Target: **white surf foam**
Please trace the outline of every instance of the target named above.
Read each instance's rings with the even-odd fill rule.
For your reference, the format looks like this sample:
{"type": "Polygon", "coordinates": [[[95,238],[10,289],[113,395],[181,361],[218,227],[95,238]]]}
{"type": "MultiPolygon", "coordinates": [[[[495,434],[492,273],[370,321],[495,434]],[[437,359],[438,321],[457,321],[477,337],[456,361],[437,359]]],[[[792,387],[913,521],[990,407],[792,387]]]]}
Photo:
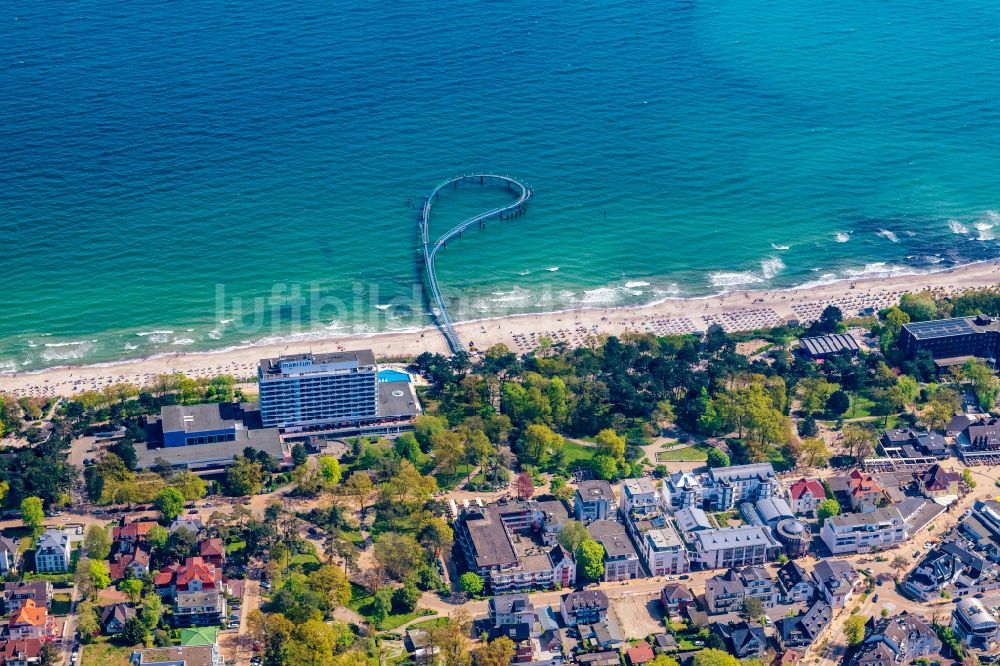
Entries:
{"type": "Polygon", "coordinates": [[[559,270],[559,267],[557,266],[553,267],[551,267],[544,269],[547,271],[551,272],[555,272],[559,270]]]}
{"type": "Polygon", "coordinates": [[[978,222],[973,225],[978,232],[976,240],[981,241],[995,240],[995,234],[993,230],[993,224],[986,222],[978,222]]]}
{"type": "Polygon", "coordinates": [[[791,247],[788,245],[782,245],[774,243],[771,243],[771,247],[772,249],[782,251],[787,250],[791,247]]]}
{"type": "Polygon", "coordinates": [[[948,224],[950,229],[952,233],[957,234],[968,234],[968,228],[957,220],[949,220],[948,224]]]}
{"type": "Polygon", "coordinates": [[[850,239],[850,234],[846,232],[837,232],[835,235],[835,241],[839,243],[847,243],[850,239]]]}
{"type": "Polygon", "coordinates": [[[770,257],[770,258],[763,260],[761,264],[761,273],[764,279],[770,279],[776,276],[782,270],[786,267],[784,263],[779,257],[770,257]]]}
{"type": "Polygon", "coordinates": [[[141,331],[134,334],[141,337],[157,336],[170,335],[175,332],[172,330],[157,330],[155,331],[141,331]]]}
{"type": "Polygon", "coordinates": [[[379,304],[374,307],[379,310],[388,310],[391,306],[392,308],[391,304],[379,304]]]}
{"type": "Polygon", "coordinates": [[[875,234],[878,236],[883,237],[889,240],[894,243],[898,243],[898,238],[896,234],[889,230],[881,229],[875,234]]]}
{"type": "Polygon", "coordinates": [[[752,272],[718,272],[710,274],[709,279],[712,287],[724,287],[758,283],[765,281],[761,277],[752,272]]]}
{"type": "Polygon", "coordinates": [[[634,289],[640,287],[649,286],[650,284],[649,282],[641,281],[629,281],[625,283],[625,287],[629,289],[634,289]]]}

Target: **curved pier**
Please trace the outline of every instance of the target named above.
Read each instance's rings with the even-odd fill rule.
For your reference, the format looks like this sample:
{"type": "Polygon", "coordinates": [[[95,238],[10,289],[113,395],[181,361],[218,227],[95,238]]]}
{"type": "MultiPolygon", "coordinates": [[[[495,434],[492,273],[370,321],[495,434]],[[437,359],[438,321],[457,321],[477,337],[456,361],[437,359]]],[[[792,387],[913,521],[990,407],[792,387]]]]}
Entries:
{"type": "Polygon", "coordinates": [[[445,246],[448,240],[460,235],[474,225],[485,226],[486,221],[494,218],[501,219],[523,214],[528,200],[532,193],[531,189],[519,181],[508,176],[484,173],[458,176],[449,179],[436,186],[425,199],[421,214],[420,221],[425,270],[430,294],[433,300],[434,315],[453,354],[464,349],[447,309],[438,282],[435,269],[435,261],[438,250],[445,246]],[[429,235],[429,224],[432,204],[442,189],[449,187],[455,188],[464,183],[487,184],[491,183],[503,185],[518,192],[517,199],[511,204],[476,215],[462,222],[449,230],[432,244],[429,235]]]}

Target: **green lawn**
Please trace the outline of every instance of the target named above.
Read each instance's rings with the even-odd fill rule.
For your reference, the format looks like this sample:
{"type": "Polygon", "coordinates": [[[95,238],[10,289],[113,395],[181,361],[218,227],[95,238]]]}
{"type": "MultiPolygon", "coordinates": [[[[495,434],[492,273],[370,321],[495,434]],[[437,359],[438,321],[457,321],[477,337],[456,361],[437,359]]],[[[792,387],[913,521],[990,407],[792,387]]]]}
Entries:
{"type": "Polygon", "coordinates": [[[859,418],[872,416],[872,410],[875,406],[874,402],[868,398],[859,394],[853,392],[849,394],[851,399],[851,405],[845,413],[843,418],[859,418]]]}
{"type": "Polygon", "coordinates": [[[596,447],[588,447],[572,441],[567,440],[564,444],[563,452],[565,463],[568,465],[578,460],[590,460],[594,455],[596,451],[596,447]]]}
{"type": "Polygon", "coordinates": [[[657,452],[656,457],[657,462],[688,461],[707,461],[707,450],[696,446],[689,446],[684,448],[668,451],[663,451],[657,452]]]}
{"type": "Polygon", "coordinates": [[[236,541],[226,545],[226,551],[228,555],[243,549],[247,546],[245,541],[236,541]]]}
{"type": "Polygon", "coordinates": [[[289,564],[291,565],[320,564],[319,560],[315,554],[309,553],[301,553],[294,556],[289,560],[289,564]]]}
{"type": "Polygon", "coordinates": [[[439,617],[417,622],[409,626],[408,629],[427,629],[444,626],[448,622],[448,618],[439,617]]]}
{"type": "Polygon", "coordinates": [[[59,594],[53,594],[51,611],[53,615],[65,615],[70,612],[71,604],[71,596],[68,594],[61,593],[59,594]]]}
{"type": "Polygon", "coordinates": [[[131,648],[120,647],[109,643],[107,636],[99,636],[94,644],[84,646],[81,658],[81,662],[85,664],[99,664],[102,666],[130,666],[130,660],[131,648]]]}
{"type": "MultiPolygon", "coordinates": [[[[374,597],[370,594],[362,587],[352,583],[352,598],[348,604],[349,609],[350,608],[370,621],[372,614],[372,605],[374,597]]],[[[413,613],[403,614],[391,614],[387,617],[382,630],[392,630],[418,617],[425,616],[434,612],[426,609],[419,609],[413,613]]]]}

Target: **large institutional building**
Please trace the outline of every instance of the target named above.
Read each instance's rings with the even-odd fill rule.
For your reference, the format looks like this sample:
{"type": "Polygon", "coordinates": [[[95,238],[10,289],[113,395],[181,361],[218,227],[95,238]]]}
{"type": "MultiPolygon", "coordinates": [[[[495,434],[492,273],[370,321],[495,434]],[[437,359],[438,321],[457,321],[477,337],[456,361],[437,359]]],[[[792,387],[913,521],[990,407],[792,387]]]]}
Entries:
{"type": "Polygon", "coordinates": [[[903,326],[899,339],[899,347],[908,358],[912,358],[922,351],[929,351],[936,360],[961,360],[973,357],[988,359],[996,359],[1000,350],[1000,322],[986,315],[970,317],[909,323],[903,326]]]}
{"type": "Polygon", "coordinates": [[[347,425],[378,417],[377,391],[378,387],[377,369],[374,354],[369,350],[325,354],[302,354],[261,360],[258,377],[262,420],[265,427],[292,428],[333,425],[347,425]]]}
{"type": "Polygon", "coordinates": [[[345,434],[388,433],[401,431],[418,414],[418,407],[408,381],[398,379],[400,373],[389,370],[380,374],[372,350],[359,350],[320,354],[299,354],[261,360],[258,372],[261,420],[265,427],[278,428],[284,435],[322,431],[345,434]]]}

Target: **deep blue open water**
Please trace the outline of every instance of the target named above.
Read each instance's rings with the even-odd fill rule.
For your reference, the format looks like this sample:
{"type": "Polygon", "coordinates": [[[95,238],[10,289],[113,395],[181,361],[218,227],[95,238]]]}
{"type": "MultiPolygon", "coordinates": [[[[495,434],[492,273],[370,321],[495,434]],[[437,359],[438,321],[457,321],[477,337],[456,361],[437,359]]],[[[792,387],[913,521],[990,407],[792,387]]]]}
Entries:
{"type": "MultiPolygon", "coordinates": [[[[459,300],[459,318],[703,295],[727,289],[778,287],[878,273],[932,270],[998,255],[1000,151],[1000,10],[994,0],[809,1],[705,0],[486,3],[463,0],[416,2],[185,1],[120,3],[25,0],[0,4],[0,360],[6,372],[182,350],[203,350],[273,339],[424,326],[416,253],[416,207],[432,185],[452,174],[481,169],[520,176],[536,191],[527,216],[468,236],[439,259],[442,286],[459,300]]],[[[467,188],[440,198],[435,229],[506,200],[502,190],[467,188]]]]}

